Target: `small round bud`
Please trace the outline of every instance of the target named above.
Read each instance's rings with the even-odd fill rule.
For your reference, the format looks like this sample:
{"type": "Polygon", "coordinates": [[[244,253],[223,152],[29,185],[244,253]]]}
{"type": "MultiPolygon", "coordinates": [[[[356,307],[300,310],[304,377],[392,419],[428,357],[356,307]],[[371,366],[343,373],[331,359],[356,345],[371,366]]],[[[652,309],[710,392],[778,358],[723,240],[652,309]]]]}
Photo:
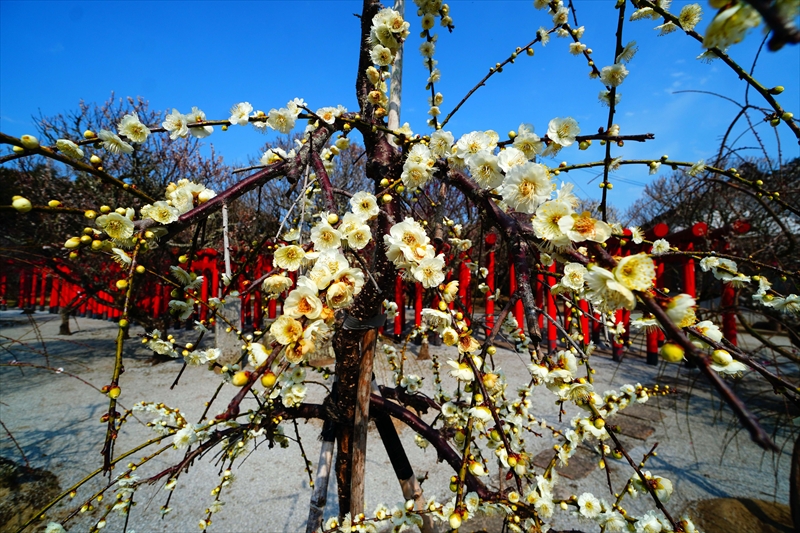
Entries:
{"type": "Polygon", "coordinates": [[[784,91],[784,87],[779,85],[768,90],[769,94],[776,95],[780,94],[784,91]]]}
{"type": "Polygon", "coordinates": [[[246,371],[238,371],[232,376],[231,382],[234,386],[241,387],[247,384],[249,380],[249,373],[246,371]]]}
{"type": "Polygon", "coordinates": [[[671,363],[677,363],[681,361],[684,357],[685,350],[680,346],[674,343],[665,343],[661,348],[660,353],[661,357],[667,361],[671,363]]]}
{"type": "Polygon", "coordinates": [[[770,125],[774,127],[777,127],[780,123],[780,118],[774,118],[770,120],[770,125]]]}
{"type": "Polygon", "coordinates": [[[403,193],[405,190],[405,186],[401,184],[398,184],[396,187],[396,191],[399,193],[403,193]]]}
{"type": "Polygon", "coordinates": [[[99,209],[100,212],[104,214],[108,213],[112,210],[111,209],[110,207],[106,205],[102,205],[99,209]]]}
{"type": "Polygon", "coordinates": [[[34,149],[39,147],[39,142],[37,138],[31,135],[26,135],[20,136],[20,141],[24,148],[29,149],[34,149]]]}
{"type": "Polygon", "coordinates": [[[788,121],[792,119],[793,117],[793,113],[789,112],[784,112],[781,116],[781,117],[784,121],[788,121]]]}
{"type": "Polygon", "coordinates": [[[208,189],[205,189],[199,193],[197,199],[198,197],[198,202],[202,204],[208,201],[215,196],[214,192],[208,189]]]}
{"type": "Polygon", "coordinates": [[[139,274],[143,274],[146,272],[146,268],[142,265],[137,265],[135,269],[135,272],[139,274]]]}
{"type": "Polygon", "coordinates": [[[23,153],[25,149],[23,147],[14,145],[11,150],[15,153],[23,153]]]}
{"type": "Polygon", "coordinates": [[[116,287],[121,290],[127,289],[128,285],[128,281],[124,279],[121,279],[116,282],[116,287]]]}
{"type": "Polygon", "coordinates": [[[489,346],[487,349],[487,354],[492,355],[494,355],[496,352],[496,347],[494,346],[489,346]]]}
{"type": "Polygon", "coordinates": [[[70,250],[76,249],[80,247],[81,243],[81,241],[79,237],[72,237],[66,241],[64,247],[70,250]]]}
{"type": "Polygon", "coordinates": [[[102,250],[104,245],[103,241],[99,240],[100,239],[96,239],[91,241],[91,249],[94,251],[98,251],[102,250]]]}
{"type": "Polygon", "coordinates": [[[222,131],[227,131],[228,129],[228,125],[222,125],[222,128],[221,126],[222,131]]]}
{"type": "Polygon", "coordinates": [[[327,222],[331,225],[335,225],[339,220],[339,219],[338,215],[334,213],[330,213],[327,217],[327,222]]]}
{"type": "Polygon", "coordinates": [[[51,200],[47,203],[49,207],[54,208],[59,207],[61,204],[61,202],[57,200],[51,200]]]}
{"type": "Polygon", "coordinates": [[[120,395],[121,394],[121,390],[119,386],[115,386],[109,389],[108,392],[108,396],[113,399],[117,399],[120,395]]]}
{"type": "Polygon", "coordinates": [[[80,237],[80,240],[81,244],[88,244],[92,242],[92,238],[88,235],[84,235],[80,237]]]}
{"type": "Polygon", "coordinates": [[[387,193],[382,196],[382,202],[385,203],[389,203],[393,200],[392,195],[387,193]]]}
{"type": "Polygon", "coordinates": [[[128,326],[129,325],[129,321],[128,320],[123,318],[119,322],[119,326],[120,328],[124,328],[128,326]]]}
{"type": "Polygon", "coordinates": [[[384,187],[388,187],[390,182],[389,181],[387,178],[383,178],[380,182],[380,186],[386,188],[384,187]]]}
{"type": "Polygon", "coordinates": [[[83,137],[86,139],[92,139],[96,137],[96,133],[88,129],[83,132],[83,137]]]}
{"type": "Polygon", "coordinates": [[[100,164],[102,161],[102,159],[100,157],[95,154],[93,154],[90,158],[90,163],[94,165],[100,164]]]}
{"type": "Polygon", "coordinates": [[[268,371],[261,376],[261,384],[266,388],[270,388],[274,386],[277,380],[276,375],[272,371],[268,371]]]}
{"type": "Polygon", "coordinates": [[[29,212],[32,208],[31,202],[28,199],[21,197],[17,197],[12,201],[12,205],[14,209],[21,213],[25,213],[29,212]]]}
{"type": "Polygon", "coordinates": [[[184,264],[188,262],[189,260],[189,258],[186,254],[179,256],[178,261],[179,263],[184,264]]]}

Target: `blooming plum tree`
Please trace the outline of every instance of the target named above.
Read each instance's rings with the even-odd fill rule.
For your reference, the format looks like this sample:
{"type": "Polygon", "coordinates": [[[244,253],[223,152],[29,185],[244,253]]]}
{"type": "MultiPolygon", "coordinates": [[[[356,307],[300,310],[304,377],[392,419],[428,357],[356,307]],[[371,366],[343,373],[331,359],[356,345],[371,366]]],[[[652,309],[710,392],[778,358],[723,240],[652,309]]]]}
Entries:
{"type": "MultiPolygon", "coordinates": [[[[727,180],[746,190],[761,191],[762,186],[733,168],[661,157],[637,160],[612,155],[612,147],[653,139],[650,133],[622,134],[614,119],[637,45],[622,40],[628,20],[660,20],[660,34],[681,31],[704,47],[703,57],[722,61],[765,101],[759,113],[800,139],[798,123],[775,99],[780,88],[767,89],[732,59],[727,50],[764,19],[774,33],[772,48],[792,40],[796,2],[710,2],[718,11],[702,36],[695,31],[703,10],[695,3],[671,14],[668,0],[611,1],[618,15],[613,62],[598,69],[581,27],[569,23],[571,3],[534,1],[549,21],[528,43],[510,52],[445,116],[436,59],[436,22],[452,32],[457,14],[439,0],[414,0],[420,19],[415,22],[373,0],[363,0],[356,91],[358,110],[348,110],[332,101],[316,109],[299,97],[265,113],[247,102],[235,103],[227,116],[211,119],[197,107],[185,114],[173,109],[161,123],[144,123],[138,113],[126,114],[115,127],[41,145],[34,136],[0,137],[14,152],[1,161],[42,156],[87,174],[130,195],[130,202],[94,218],[93,240],[124,265],[119,286],[124,302],[113,373],[103,390],[108,396],[102,470],[113,480],[83,502],[88,507],[106,492],[117,495],[92,527],[102,529],[113,513],[129,514],[137,488],[158,481],[171,491],[194,462],[216,449],[225,464],[200,528],[210,528],[237,466],[257,443],[289,445],[282,426],[290,419],[324,419],[322,465],[334,447],[339,514],[324,523],[319,509],[327,482],[318,483],[306,531],[374,531],[385,526],[433,531],[438,521],[455,531],[479,512],[502,512],[511,531],[547,531],[562,510],[572,510],[604,532],[696,532],[690,518],[676,516],[666,508],[674,483],[643,468],[651,453],[638,462],[627,453],[608,417],[659,392],[635,383],[607,393],[594,389],[590,360],[596,347],[587,328],[592,321],[605,325],[618,310],[641,311],[640,325],[661,328],[668,341],[661,350],[665,361],[695,363],[761,448],[774,451],[775,445],[725,379],[749,369],[762,375],[787,401],[798,404],[797,385],[769,371],[749,354],[726,341],[716,323],[697,320],[695,298],[656,286],[655,257],[683,253],[666,242],[646,241],[642,231],[608,219],[611,173],[621,165],[672,166],[709,180],[727,180]],[[216,415],[208,413],[219,392],[209,391],[209,405],[197,424],[157,400],[142,401],[132,409],[154,415],[156,436],[136,449],[163,446],[138,463],[122,467],[115,440],[132,411],[118,412],[118,398],[125,388],[123,345],[132,296],[147,283],[169,283],[174,289],[170,306],[177,318],[188,319],[197,304],[217,313],[242,277],[257,285],[268,299],[286,295],[280,317],[251,333],[228,321],[240,338],[242,350],[227,364],[220,349],[204,345],[205,324],[200,323],[197,342],[181,345],[154,329],[143,340],[154,351],[217,371],[222,386],[236,391],[216,415]],[[454,132],[448,129],[451,118],[484,83],[553,37],[570,40],[569,52],[585,58],[608,111],[607,125],[590,134],[573,117],[553,117],[540,138],[527,123],[503,136],[493,130],[454,132]],[[189,274],[194,247],[166,274],[141,265],[156,243],[191,228],[198,232],[208,218],[252,191],[279,180],[292,200],[278,229],[249,244],[250,258],[269,249],[275,270],[268,274],[239,267],[224,279],[223,294],[204,299],[199,289],[207,280],[189,274]],[[158,135],[179,142],[247,126],[289,134],[302,130],[294,147],[270,147],[255,167],[220,191],[186,178],[167,184],[158,196],[135,187],[104,169],[103,157],[133,157],[158,135]],[[471,243],[464,238],[466,231],[493,232],[508,249],[516,288],[482,334],[479,320],[460,300],[459,282],[448,278],[471,243]],[[432,396],[419,391],[422,377],[403,371],[402,354],[378,334],[388,312],[404,312],[392,306],[398,274],[433,295],[431,307],[423,310],[423,329],[438,334],[451,349],[448,361],[431,360],[432,396]],[[389,80],[397,54],[421,25],[422,57],[428,73],[430,134],[388,128],[389,80]],[[631,479],[612,504],[587,491],[569,498],[555,497],[559,471],[584,442],[627,460],[631,479]],[[406,503],[364,512],[364,484],[367,423],[373,417],[400,481],[406,503]],[[431,446],[451,470],[452,499],[426,499],[390,419],[402,420],[414,433],[417,444],[431,446]],[[602,198],[597,215],[581,211],[572,185],[557,180],[578,167],[602,169],[602,198]],[[513,391],[492,359],[501,336],[529,359],[527,385],[513,391]],[[335,354],[329,394],[321,405],[306,401],[310,360],[330,343],[335,354]],[[334,163],[359,134],[364,145],[364,181],[371,190],[341,188],[334,163]],[[589,148],[594,141],[602,145],[603,158],[593,163],[548,165],[550,156],[589,148]],[[553,395],[556,418],[570,408],[573,418],[565,428],[545,421],[546,414],[530,411],[532,395],[553,395]],[[529,434],[554,441],[553,458],[544,470],[533,465],[529,434]],[[551,292],[562,302],[553,311],[536,300],[541,273],[557,278],[551,292]],[[479,217],[455,217],[444,210],[446,191],[456,191],[479,217]],[[373,360],[384,353],[394,371],[394,382],[379,388],[373,381],[373,360]],[[625,493],[650,497],[654,509],[636,516],[626,511],[625,493]],[[171,466],[146,476],[144,466],[156,455],[172,450],[177,454],[171,466]],[[542,325],[557,328],[562,345],[543,344],[542,325]],[[627,240],[646,245],[634,254],[621,252],[627,240]],[[505,476],[509,486],[492,484],[492,472],[505,476]],[[519,301],[523,311],[521,324],[512,313],[519,301]]],[[[758,283],[759,302],[786,313],[800,313],[800,298],[794,293],[800,274],[781,265],[697,249],[703,271],[736,286],[758,283]],[[784,277],[788,291],[779,294],[768,280],[784,277]]],[[[63,252],[77,259],[85,256],[86,240],[69,238],[63,252]]],[[[17,196],[10,207],[23,213],[46,209],[17,196]]],[[[775,204],[797,216],[797,205],[773,194],[775,204]]],[[[48,525],[48,533],[70,527],[69,519],[48,525]]]]}

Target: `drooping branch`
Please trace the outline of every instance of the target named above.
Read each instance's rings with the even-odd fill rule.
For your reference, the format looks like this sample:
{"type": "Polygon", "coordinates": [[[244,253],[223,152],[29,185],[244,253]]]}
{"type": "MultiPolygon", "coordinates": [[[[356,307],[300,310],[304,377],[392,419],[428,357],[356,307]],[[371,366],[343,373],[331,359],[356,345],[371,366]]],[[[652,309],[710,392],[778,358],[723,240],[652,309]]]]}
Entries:
{"type": "MultiPolygon", "coordinates": [[[[117,188],[123,190],[148,202],[154,202],[155,200],[145,193],[137,189],[135,186],[125,183],[121,180],[89,164],[66,157],[59,153],[40,146],[35,148],[25,148],[25,150],[31,154],[40,155],[55,160],[72,167],[79,171],[86,172],[99,178],[102,182],[117,188]]],[[[0,144],[7,144],[20,147],[23,147],[22,142],[16,138],[0,132],[0,144]]]]}

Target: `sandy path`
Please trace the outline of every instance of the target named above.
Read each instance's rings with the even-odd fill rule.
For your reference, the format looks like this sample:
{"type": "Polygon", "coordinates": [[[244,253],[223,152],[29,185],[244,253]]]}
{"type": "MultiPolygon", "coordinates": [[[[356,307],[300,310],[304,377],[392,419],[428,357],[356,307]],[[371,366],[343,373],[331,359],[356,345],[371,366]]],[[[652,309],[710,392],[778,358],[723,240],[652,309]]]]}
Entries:
{"type": "MultiPolygon", "coordinates": [[[[789,452],[787,418],[777,418],[779,402],[768,395],[758,402],[764,422],[786,452],[782,455],[763,454],[736,425],[731,416],[692,369],[647,366],[642,358],[630,357],[620,366],[602,354],[592,359],[596,369],[596,389],[602,391],[631,382],[672,384],[692,393],[687,405],[687,394],[651,399],[636,416],[622,419],[633,434],[651,428],[655,431],[646,439],[624,436],[632,457],[639,458],[658,441],[658,455],[649,462],[648,469],[673,481],[676,490],[667,507],[676,515],[691,501],[707,498],[745,496],[788,503],[789,452]]],[[[0,417],[23,448],[32,465],[56,473],[64,489],[99,467],[104,427],[99,420],[107,406],[107,397],[67,375],[37,369],[2,366],[0,370],[0,417]]],[[[284,449],[261,446],[234,472],[235,482],[223,492],[224,509],[214,517],[212,531],[301,531],[306,519],[310,490],[297,445],[284,449]]],[[[45,364],[45,349],[50,366],[71,372],[99,388],[109,380],[113,363],[115,325],[106,321],[79,318],[73,322],[73,337],[57,337],[58,316],[39,312],[34,316],[45,345],[38,340],[28,318],[17,311],[0,312],[0,363],[8,364],[13,358],[25,363],[45,364]]],[[[179,408],[195,422],[220,379],[203,368],[188,368],[176,389],[169,388],[181,365],[174,361],[154,366],[147,361],[151,354],[135,338],[142,330],[134,327],[125,347],[125,364],[120,401],[127,407],[145,398],[179,408]]],[[[197,531],[197,523],[213,500],[210,492],[219,480],[219,468],[207,457],[182,476],[171,502],[172,512],[161,520],[159,510],[167,495],[160,485],[138,491],[129,527],[138,532],[197,531]]],[[[380,502],[393,506],[402,496],[374,427],[370,432],[366,486],[366,510],[371,511],[380,502]]],[[[430,474],[423,486],[428,496],[434,495],[443,500],[452,496],[447,487],[450,472],[445,464],[437,464],[434,451],[418,449],[409,430],[400,433],[417,475],[430,474]]],[[[605,471],[590,466],[598,459],[585,450],[591,471],[578,480],[564,479],[557,495],[589,491],[609,500],[605,471]]],[[[526,380],[525,361],[513,352],[499,349],[495,359],[514,385],[526,380]]],[[[121,433],[117,448],[119,453],[153,436],[152,431],[133,419],[121,433]]],[[[320,422],[298,423],[298,430],[310,460],[317,466],[320,422]]],[[[544,389],[533,397],[532,413],[542,413],[547,421],[558,425],[552,395],[544,389]]],[[[182,453],[172,450],[137,472],[142,478],[175,461],[182,453]]],[[[610,461],[612,485],[618,491],[633,472],[619,461],[610,461]]],[[[595,529],[566,513],[559,513],[553,523],[554,527],[595,529]]],[[[21,462],[19,451],[5,434],[0,437],[0,455],[21,462]]],[[[227,384],[211,413],[221,410],[236,390],[227,384]]],[[[427,376],[426,362],[419,362],[410,353],[408,371],[427,376]]],[[[649,500],[626,500],[632,513],[651,508],[649,500]]],[[[95,519],[86,514],[72,526],[73,532],[87,530],[95,519]]],[[[530,439],[533,454],[552,447],[552,440],[530,439]]],[[[757,394],[756,381],[747,377],[737,386],[748,394],[757,394]]],[[[321,401],[326,389],[310,384],[309,401],[321,401]]],[[[388,383],[391,374],[384,363],[375,368],[380,383],[388,383]]],[[[111,514],[108,531],[122,531],[123,519],[111,514]]],[[[327,516],[336,513],[335,487],[331,486],[327,516]]],[[[89,488],[79,491],[73,504],[90,495],[89,488]]],[[[59,505],[49,516],[61,516],[69,506],[59,505]]],[[[564,427],[575,413],[574,406],[564,418],[564,427]]],[[[423,390],[429,393],[433,389],[427,378],[423,390]]],[[[446,353],[446,347],[430,348],[435,353],[446,353]]],[[[293,425],[285,424],[286,433],[293,435],[293,425]]]]}

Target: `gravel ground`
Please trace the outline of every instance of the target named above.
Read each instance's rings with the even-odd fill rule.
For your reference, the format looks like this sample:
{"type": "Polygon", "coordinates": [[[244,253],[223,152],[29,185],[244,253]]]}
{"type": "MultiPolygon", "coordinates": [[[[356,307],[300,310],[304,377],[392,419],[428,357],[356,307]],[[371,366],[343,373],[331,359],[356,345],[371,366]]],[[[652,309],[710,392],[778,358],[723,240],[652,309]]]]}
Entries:
{"type": "MultiPolygon", "coordinates": [[[[755,410],[784,453],[763,453],[749,438],[696,371],[676,366],[647,366],[643,358],[632,353],[619,365],[602,353],[593,358],[596,390],[618,389],[623,383],[666,384],[679,388],[680,394],[651,398],[636,418],[619,416],[620,420],[654,430],[647,438],[622,437],[636,461],[658,442],[658,455],[648,462],[647,470],[673,480],[675,491],[667,507],[676,516],[692,501],[720,497],[752,497],[788,504],[791,426],[782,403],[748,374],[735,387],[752,400],[755,410]]],[[[105,425],[98,421],[107,407],[107,397],[96,390],[109,381],[113,364],[115,324],[81,317],[72,322],[74,336],[57,337],[59,316],[42,313],[26,316],[15,310],[0,313],[0,417],[33,466],[54,472],[65,489],[100,467],[105,425]],[[27,367],[7,366],[12,360],[63,369],[62,373],[27,367]]],[[[224,509],[214,515],[212,531],[303,531],[311,492],[298,445],[293,444],[287,449],[260,446],[234,471],[235,481],[223,491],[224,509]]],[[[188,368],[175,388],[169,389],[181,366],[177,360],[155,365],[137,337],[143,331],[135,326],[130,330],[133,338],[125,343],[125,372],[122,377],[120,401],[125,408],[145,399],[180,408],[188,419],[196,422],[220,379],[203,368],[188,368]]],[[[182,476],[169,505],[174,510],[162,520],[159,511],[168,494],[160,484],[138,490],[128,527],[138,532],[197,531],[197,523],[213,500],[211,490],[220,482],[216,457],[207,456],[182,476]]],[[[369,434],[365,508],[370,512],[379,502],[392,506],[403,499],[387,456],[372,425],[369,434]]],[[[429,476],[423,485],[426,495],[448,500],[449,466],[437,462],[434,450],[416,447],[411,431],[396,423],[416,474],[429,476]]],[[[589,491],[610,500],[606,471],[591,466],[599,459],[586,449],[583,453],[592,459],[583,478],[562,480],[557,497],[589,491]]],[[[544,389],[534,396],[531,412],[557,426],[566,427],[577,409],[571,408],[559,424],[553,396],[544,389]]],[[[527,381],[526,361],[514,352],[500,349],[494,359],[513,385],[527,381]]],[[[117,452],[125,451],[153,436],[143,416],[126,424],[117,442],[117,452]]],[[[310,461],[318,463],[320,422],[299,422],[297,430],[310,461]]],[[[142,478],[174,463],[182,454],[172,449],[136,471],[142,478]]],[[[55,507],[47,516],[60,519],[102,484],[100,480],[81,490],[73,501],[55,507]]],[[[610,483],[618,492],[633,472],[623,462],[609,460],[610,483]]],[[[597,530],[566,512],[555,515],[554,528],[597,530]]],[[[0,455],[22,463],[21,453],[5,432],[0,437],[0,455]]],[[[425,376],[429,362],[416,360],[417,346],[409,346],[407,370],[425,376]]],[[[227,384],[210,410],[214,414],[223,408],[236,390],[227,384]]],[[[650,508],[653,503],[643,498],[624,501],[633,515],[650,508]]],[[[73,531],[87,530],[99,515],[87,512],[74,522],[73,531]]],[[[552,447],[551,439],[530,438],[530,449],[534,455],[552,447]]],[[[386,362],[376,362],[377,381],[382,384],[392,381],[386,362]]],[[[325,394],[325,387],[310,383],[308,400],[319,403],[325,394]]],[[[332,480],[326,517],[338,513],[332,480]]],[[[111,514],[108,524],[109,531],[122,531],[124,519],[111,514]]],[[[450,348],[431,347],[431,354],[445,356],[450,348]]],[[[429,393],[433,390],[427,378],[422,390],[429,393]]],[[[148,450],[132,455],[130,460],[143,458],[148,450]]],[[[294,427],[287,422],[286,433],[294,437],[294,427]]],[[[494,478],[488,481],[495,486],[503,480],[494,478]]],[[[193,332],[181,332],[188,341],[193,332]]]]}

